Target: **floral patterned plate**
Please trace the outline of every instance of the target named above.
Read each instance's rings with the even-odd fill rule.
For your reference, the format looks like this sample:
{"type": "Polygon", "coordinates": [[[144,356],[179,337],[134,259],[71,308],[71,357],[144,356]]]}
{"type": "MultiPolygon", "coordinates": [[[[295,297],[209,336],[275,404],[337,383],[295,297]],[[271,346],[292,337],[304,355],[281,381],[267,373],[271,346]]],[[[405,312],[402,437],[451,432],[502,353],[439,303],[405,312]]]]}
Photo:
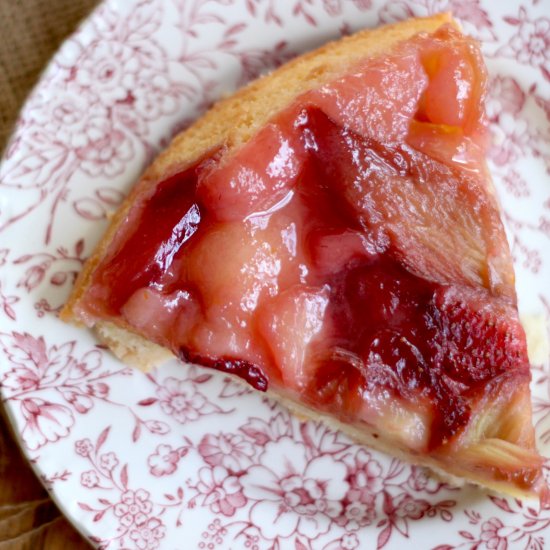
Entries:
{"type": "MultiPolygon", "coordinates": [[[[483,0],[188,0],[106,1],[60,49],[24,108],[0,170],[0,376],[3,401],[26,454],[61,509],[96,547],[109,548],[325,550],[371,548],[543,548],[550,539],[550,511],[469,488],[452,489],[414,468],[352,443],[345,437],[313,422],[301,423],[282,408],[217,373],[173,362],[147,375],[126,368],[99,345],[90,332],[62,324],[55,316],[84,260],[107,225],[107,219],[153,154],[216,98],[301,51],[358,28],[448,9],[454,10],[468,32],[481,39],[490,72],[488,111],[492,126],[491,166],[503,205],[516,265],[522,311],[550,315],[550,1],[524,0],[520,3],[483,0]]],[[[533,368],[534,408],[540,447],[549,451],[550,407],[548,363],[533,368]]]]}

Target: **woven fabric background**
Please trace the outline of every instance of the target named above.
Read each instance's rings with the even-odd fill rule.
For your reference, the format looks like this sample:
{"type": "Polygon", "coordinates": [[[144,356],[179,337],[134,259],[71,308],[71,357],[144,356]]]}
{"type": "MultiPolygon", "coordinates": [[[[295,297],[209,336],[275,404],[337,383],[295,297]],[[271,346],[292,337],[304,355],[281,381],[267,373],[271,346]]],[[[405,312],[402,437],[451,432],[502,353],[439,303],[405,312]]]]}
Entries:
{"type": "Polygon", "coordinates": [[[98,2],[98,0],[0,0],[0,151],[3,149],[23,101],[36,82],[49,59],[63,41],[75,28],[81,19],[87,15],[98,2]]]}
{"type": "MultiPolygon", "coordinates": [[[[78,24],[97,4],[99,0],[0,0],[0,153],[4,148],[21,106],[52,55],[67,36],[74,31],[78,24]]],[[[90,547],[59,512],[22,456],[15,442],[2,410],[0,412],[0,550],[59,550],[65,548],[73,550],[84,550],[90,547]]]]}

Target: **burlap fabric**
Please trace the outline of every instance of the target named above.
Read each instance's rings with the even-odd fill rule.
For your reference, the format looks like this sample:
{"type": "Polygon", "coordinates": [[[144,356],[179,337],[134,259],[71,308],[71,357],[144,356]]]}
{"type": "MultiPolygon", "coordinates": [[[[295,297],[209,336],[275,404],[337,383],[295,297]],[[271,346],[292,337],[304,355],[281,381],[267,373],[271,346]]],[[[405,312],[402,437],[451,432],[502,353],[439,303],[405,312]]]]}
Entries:
{"type": "Polygon", "coordinates": [[[0,0],[0,151],[3,149],[19,110],[25,98],[37,80],[46,63],[68,34],[72,32],[83,17],[87,15],[99,0],[0,0]]]}

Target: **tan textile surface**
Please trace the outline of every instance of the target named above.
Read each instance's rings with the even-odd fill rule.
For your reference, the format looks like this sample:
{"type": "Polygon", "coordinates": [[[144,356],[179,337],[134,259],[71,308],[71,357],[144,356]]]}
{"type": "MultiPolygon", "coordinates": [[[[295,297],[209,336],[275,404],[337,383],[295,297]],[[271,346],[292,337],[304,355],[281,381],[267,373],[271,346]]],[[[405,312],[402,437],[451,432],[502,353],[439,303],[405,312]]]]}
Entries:
{"type": "Polygon", "coordinates": [[[0,0],[0,150],[3,148],[21,105],[29,91],[36,82],[48,60],[62,42],[75,28],[80,20],[97,4],[97,0],[0,0]]]}
{"type": "MultiPolygon", "coordinates": [[[[48,60],[68,34],[72,32],[81,20],[97,4],[97,0],[0,0],[0,151],[3,150],[22,103],[40,75],[48,60]]],[[[3,412],[0,411],[0,484],[0,550],[58,550],[63,549],[80,550],[90,547],[60,514],[23,458],[14,441],[3,412]]]]}

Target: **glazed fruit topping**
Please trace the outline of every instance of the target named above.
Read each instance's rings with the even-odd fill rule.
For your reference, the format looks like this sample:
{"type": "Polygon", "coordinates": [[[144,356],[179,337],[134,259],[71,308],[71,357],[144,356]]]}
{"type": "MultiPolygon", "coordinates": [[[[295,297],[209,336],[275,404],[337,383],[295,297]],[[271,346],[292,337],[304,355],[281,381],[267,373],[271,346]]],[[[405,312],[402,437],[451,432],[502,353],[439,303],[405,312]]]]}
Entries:
{"type": "Polygon", "coordinates": [[[260,391],[271,385],[350,422],[367,422],[376,416],[410,422],[408,436],[418,448],[437,449],[467,428],[473,409],[491,382],[514,376],[523,385],[529,378],[524,334],[518,322],[506,240],[494,198],[486,191],[487,177],[483,167],[484,131],[481,113],[485,75],[473,45],[450,28],[405,42],[390,56],[365,61],[343,77],[305,94],[276,116],[237,152],[215,153],[143,192],[128,213],[83,302],[88,314],[99,318],[118,317],[123,324],[173,350],[179,357],[241,376],[260,391]]]}

